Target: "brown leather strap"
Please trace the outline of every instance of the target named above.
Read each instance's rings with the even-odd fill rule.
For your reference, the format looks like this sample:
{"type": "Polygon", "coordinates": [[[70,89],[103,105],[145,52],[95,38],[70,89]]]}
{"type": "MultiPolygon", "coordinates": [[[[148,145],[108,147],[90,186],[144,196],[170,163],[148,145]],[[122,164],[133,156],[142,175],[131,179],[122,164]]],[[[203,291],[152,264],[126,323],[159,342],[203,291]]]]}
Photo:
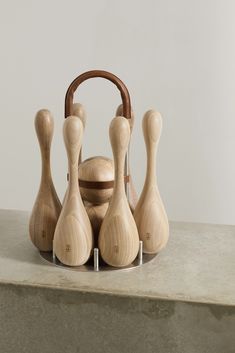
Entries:
{"type": "Polygon", "coordinates": [[[70,85],[66,93],[65,100],[65,118],[71,115],[72,113],[72,109],[74,93],[77,89],[80,84],[86,80],[98,77],[106,79],[114,83],[120,91],[123,105],[123,116],[130,120],[131,116],[131,107],[130,96],[127,88],[123,82],[116,76],[109,72],[100,70],[93,70],[84,73],[77,77],[70,85]]]}
{"type": "MultiPolygon", "coordinates": [[[[131,119],[131,105],[130,96],[127,88],[123,82],[116,76],[109,72],[101,70],[93,70],[84,73],[80,75],[76,78],[74,80],[70,85],[66,93],[65,100],[65,119],[72,114],[73,98],[75,92],[81,83],[91,78],[103,78],[108,80],[112,82],[116,85],[120,92],[123,105],[123,116],[128,119],[131,119]]],[[[108,189],[114,187],[114,181],[106,181],[96,182],[91,181],[79,180],[79,186],[90,189],[108,189]]],[[[124,177],[124,182],[127,183],[129,182],[129,174],[124,177]]],[[[80,152],[79,165],[81,162],[81,154],[80,152]]],[[[67,178],[68,180],[68,173],[67,178]]]]}
{"type": "MultiPolygon", "coordinates": [[[[79,179],[79,186],[84,188],[91,189],[110,189],[114,187],[114,181],[96,181],[98,182],[92,181],[87,181],[79,179]]],[[[128,176],[124,176],[124,183],[128,183],[129,181],[129,174],[128,176]]]]}
{"type": "MultiPolygon", "coordinates": [[[[114,187],[114,183],[113,179],[112,181],[88,181],[80,179],[79,180],[79,186],[83,188],[92,189],[109,189],[114,187]]],[[[124,183],[129,183],[130,179],[129,175],[125,176],[124,177],[124,183]]],[[[69,173],[67,173],[67,180],[69,180],[69,173]]]]}

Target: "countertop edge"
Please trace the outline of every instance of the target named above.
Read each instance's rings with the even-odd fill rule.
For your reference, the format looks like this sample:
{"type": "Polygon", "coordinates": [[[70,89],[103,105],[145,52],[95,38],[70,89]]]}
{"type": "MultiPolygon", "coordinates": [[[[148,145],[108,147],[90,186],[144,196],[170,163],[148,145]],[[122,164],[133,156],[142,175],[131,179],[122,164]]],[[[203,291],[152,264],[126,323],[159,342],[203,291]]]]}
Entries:
{"type": "Polygon", "coordinates": [[[179,296],[174,298],[170,297],[166,295],[165,296],[161,295],[158,296],[149,294],[142,294],[144,293],[138,294],[130,294],[126,292],[109,291],[94,289],[95,290],[88,289],[85,287],[77,288],[56,286],[54,285],[52,286],[44,284],[28,284],[16,282],[0,281],[0,287],[6,286],[13,287],[18,287],[25,288],[46,290],[46,289],[64,292],[76,292],[79,294],[93,294],[109,296],[114,297],[130,299],[130,298],[137,299],[157,301],[167,301],[177,303],[194,304],[211,306],[230,307],[235,307],[235,303],[225,303],[217,301],[211,301],[208,299],[202,300],[198,300],[195,298],[184,298],[179,296]]]}

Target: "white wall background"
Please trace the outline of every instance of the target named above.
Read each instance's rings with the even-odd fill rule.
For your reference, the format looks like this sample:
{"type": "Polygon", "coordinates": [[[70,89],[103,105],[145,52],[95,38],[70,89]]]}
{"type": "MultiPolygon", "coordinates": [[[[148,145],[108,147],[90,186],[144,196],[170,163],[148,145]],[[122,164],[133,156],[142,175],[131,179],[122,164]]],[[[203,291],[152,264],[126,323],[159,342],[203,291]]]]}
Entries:
{"type": "MultiPolygon", "coordinates": [[[[4,1],[0,0],[0,98],[1,106],[0,149],[0,208],[31,209],[38,189],[40,174],[40,156],[33,124],[36,111],[44,107],[49,108],[55,116],[55,131],[52,154],[54,182],[61,198],[66,186],[66,156],[61,133],[63,121],[64,97],[68,85],[78,74],[90,69],[105,69],[118,75],[127,85],[130,91],[136,119],[131,152],[131,166],[137,189],[141,190],[145,172],[145,154],[141,128],[141,120],[144,112],[150,108],[156,108],[163,114],[164,128],[159,148],[158,171],[159,186],[170,219],[175,220],[235,224],[235,42],[235,2],[227,0],[124,0],[85,0],[39,0],[4,1]]],[[[84,143],[85,157],[100,154],[111,156],[111,150],[108,140],[108,125],[120,100],[118,91],[108,82],[96,79],[83,84],[76,98],[85,105],[89,116],[84,143]]]]}

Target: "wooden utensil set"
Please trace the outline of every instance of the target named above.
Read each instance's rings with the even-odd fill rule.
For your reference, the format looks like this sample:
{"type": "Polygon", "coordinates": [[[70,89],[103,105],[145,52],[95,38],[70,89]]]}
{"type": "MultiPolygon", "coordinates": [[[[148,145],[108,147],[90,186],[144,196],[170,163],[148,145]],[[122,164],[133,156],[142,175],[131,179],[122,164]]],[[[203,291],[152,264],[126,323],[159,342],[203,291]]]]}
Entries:
{"type": "Polygon", "coordinates": [[[50,150],[53,133],[53,118],[49,110],[40,110],[35,117],[35,127],[41,151],[42,165],[41,181],[38,193],[31,215],[29,225],[29,234],[34,245],[42,252],[53,252],[54,256],[63,264],[69,266],[80,266],[86,264],[93,255],[95,260],[95,269],[99,270],[99,253],[103,262],[108,266],[123,268],[131,265],[138,255],[141,259],[143,254],[156,254],[167,244],[169,233],[169,228],[167,216],[158,190],[156,176],[156,160],[157,148],[162,128],[162,119],[160,113],[150,109],[144,116],[142,125],[147,155],[147,168],[144,186],[139,201],[129,172],[128,153],[128,148],[134,121],[134,114],[131,108],[129,92],[121,80],[109,72],[93,70],[79,76],[72,82],[67,91],[65,101],[65,120],[63,128],[63,136],[68,159],[68,186],[62,205],[59,200],[52,180],[50,164],[50,150]],[[84,131],[86,123],[86,114],[83,106],[78,103],[73,103],[73,94],[82,82],[93,77],[101,77],[109,80],[115,84],[121,93],[122,103],[118,108],[109,128],[109,134],[113,155],[113,160],[100,156],[93,157],[83,161],[81,151],[84,131]]]}

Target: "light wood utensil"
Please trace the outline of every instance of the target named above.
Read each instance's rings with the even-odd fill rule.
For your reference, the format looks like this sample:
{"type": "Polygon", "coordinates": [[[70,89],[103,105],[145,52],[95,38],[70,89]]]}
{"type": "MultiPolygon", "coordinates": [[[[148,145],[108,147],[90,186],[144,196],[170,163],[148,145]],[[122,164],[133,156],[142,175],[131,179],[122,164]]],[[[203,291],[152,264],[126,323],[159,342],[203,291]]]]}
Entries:
{"type": "MultiPolygon", "coordinates": [[[[135,118],[134,113],[132,107],[131,110],[131,117],[132,118],[128,119],[128,121],[130,125],[130,132],[131,134],[134,126],[135,118]]],[[[123,104],[120,104],[117,108],[115,116],[117,117],[118,116],[124,116],[123,113],[123,104]]]]}
{"type": "Polygon", "coordinates": [[[114,188],[113,193],[108,210],[103,221],[100,231],[98,242],[102,258],[109,265],[117,267],[123,267],[129,265],[133,262],[137,255],[139,247],[139,240],[138,231],[128,203],[125,192],[124,181],[124,172],[125,156],[127,151],[130,138],[130,126],[126,118],[120,116],[113,119],[110,125],[109,134],[112,147],[114,161],[115,171],[114,188]]]}
{"type": "MultiPolygon", "coordinates": [[[[129,203],[132,213],[133,213],[138,201],[138,196],[134,186],[133,180],[129,169],[129,203]]],[[[135,119],[134,113],[132,109],[131,110],[131,117],[128,121],[130,125],[130,132],[132,133],[133,128],[135,119]]],[[[123,116],[123,104],[120,104],[117,109],[116,112],[116,116],[123,116]]]]}
{"type": "Polygon", "coordinates": [[[61,205],[54,186],[51,173],[50,160],[50,152],[54,126],[53,118],[49,110],[43,109],[36,114],[35,121],[35,127],[40,147],[42,164],[42,168],[40,185],[36,200],[30,217],[29,226],[29,231],[30,237],[34,245],[41,251],[52,251],[54,232],[61,209],[61,205]]]}
{"type": "Polygon", "coordinates": [[[162,119],[161,114],[153,110],[149,110],[144,116],[142,126],[146,146],[147,158],[147,168],[144,186],[140,197],[134,212],[134,216],[137,226],[140,238],[143,242],[143,248],[145,253],[153,254],[159,252],[167,243],[169,235],[169,226],[167,217],[162,200],[161,199],[157,184],[156,171],[156,158],[158,143],[160,138],[162,127],[162,119]]]}
{"type": "Polygon", "coordinates": [[[75,116],[79,117],[82,122],[83,126],[83,129],[85,129],[87,117],[86,112],[84,106],[80,103],[74,103],[72,107],[72,115],[75,116]]]}
{"type": "MultiPolygon", "coordinates": [[[[75,116],[79,117],[79,118],[82,122],[83,126],[83,130],[85,130],[87,117],[86,112],[84,106],[80,103],[73,103],[72,110],[72,115],[75,116]]],[[[82,161],[82,148],[81,148],[79,156],[79,165],[82,161]]]]}
{"type": "Polygon", "coordinates": [[[63,264],[71,266],[77,266],[85,264],[91,255],[93,246],[93,237],[91,224],[82,201],[78,185],[78,159],[82,143],[83,131],[83,126],[81,120],[75,116],[70,116],[65,119],[63,131],[65,146],[67,151],[69,175],[68,192],[56,227],[53,246],[54,252],[57,257],[63,264]]]}
{"type": "MultiPolygon", "coordinates": [[[[81,121],[83,125],[83,131],[85,130],[86,122],[86,112],[84,106],[80,103],[73,103],[72,110],[72,114],[73,116],[77,116],[81,121]]],[[[82,159],[82,148],[81,148],[79,156],[79,164],[81,163],[82,159]]],[[[67,189],[66,191],[62,202],[62,206],[63,205],[67,196],[67,189]]],[[[67,176],[69,177],[69,173],[67,176]]]]}

